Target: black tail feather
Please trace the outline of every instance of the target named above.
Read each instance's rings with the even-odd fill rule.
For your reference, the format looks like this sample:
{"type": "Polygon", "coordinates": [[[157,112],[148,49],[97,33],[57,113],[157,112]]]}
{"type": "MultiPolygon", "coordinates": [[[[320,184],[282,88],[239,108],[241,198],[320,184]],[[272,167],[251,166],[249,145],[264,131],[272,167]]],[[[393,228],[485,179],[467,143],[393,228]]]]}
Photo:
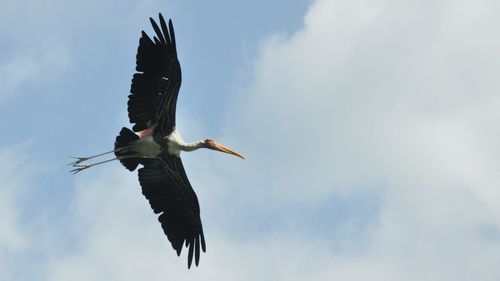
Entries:
{"type": "MultiPolygon", "coordinates": [[[[134,132],[127,128],[123,127],[119,134],[116,138],[115,145],[115,150],[121,148],[131,145],[135,141],[139,140],[139,138],[134,132]]],[[[129,171],[133,171],[137,168],[140,159],[136,158],[130,158],[126,159],[120,159],[120,161],[129,171]]],[[[115,154],[117,157],[134,155],[135,154],[134,150],[125,148],[126,149],[115,151],[115,154]]]]}

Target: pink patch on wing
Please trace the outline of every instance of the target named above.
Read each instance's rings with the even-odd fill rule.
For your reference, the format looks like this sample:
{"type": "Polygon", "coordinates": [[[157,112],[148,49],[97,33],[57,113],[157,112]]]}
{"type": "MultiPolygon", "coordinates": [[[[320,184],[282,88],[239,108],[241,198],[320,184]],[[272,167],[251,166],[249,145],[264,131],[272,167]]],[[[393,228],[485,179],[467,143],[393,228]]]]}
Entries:
{"type": "Polygon", "coordinates": [[[152,128],[148,128],[148,129],[138,132],[139,137],[140,139],[144,139],[144,138],[152,135],[154,131],[154,129],[152,128]]]}

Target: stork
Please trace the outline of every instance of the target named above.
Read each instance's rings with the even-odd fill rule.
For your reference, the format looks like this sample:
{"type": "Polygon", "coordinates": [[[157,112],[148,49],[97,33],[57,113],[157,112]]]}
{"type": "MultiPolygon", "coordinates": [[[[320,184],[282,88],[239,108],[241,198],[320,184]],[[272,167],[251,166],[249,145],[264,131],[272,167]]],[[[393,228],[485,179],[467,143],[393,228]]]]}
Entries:
{"type": "Polygon", "coordinates": [[[188,179],[180,157],[182,151],[192,151],[202,148],[223,152],[245,159],[241,154],[211,139],[207,139],[190,143],[185,142],[175,127],[176,105],[181,82],[181,70],[177,54],[174,30],[171,19],[167,25],[160,12],[159,17],[160,26],[150,17],[151,24],[156,34],[152,40],[143,30],[139,43],[136,59],[136,72],[133,76],[130,93],[128,97],[128,117],[133,125],[132,130],[124,127],[116,138],[113,150],[88,157],[74,157],[72,173],[76,173],[89,168],[118,159],[128,171],[133,171],[140,165],[144,166],[137,171],[143,195],[148,199],[155,214],[159,214],[158,219],[169,241],[179,257],[184,243],[188,250],[188,267],[190,269],[194,255],[195,265],[199,265],[200,251],[206,252],[206,245],[200,215],[200,209],[197,197],[188,179]],[[87,161],[113,152],[116,157],[108,160],[87,164],[87,161]]]}

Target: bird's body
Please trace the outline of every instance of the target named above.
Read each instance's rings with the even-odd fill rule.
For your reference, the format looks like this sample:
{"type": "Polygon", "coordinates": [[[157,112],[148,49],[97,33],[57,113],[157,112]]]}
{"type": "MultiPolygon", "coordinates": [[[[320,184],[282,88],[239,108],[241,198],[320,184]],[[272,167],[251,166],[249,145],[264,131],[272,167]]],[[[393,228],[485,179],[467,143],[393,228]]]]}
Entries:
{"type": "Polygon", "coordinates": [[[201,250],[205,253],[206,247],[201,221],[199,202],[185,172],[180,156],[182,151],[192,151],[202,148],[206,148],[235,155],[244,159],[242,155],[210,139],[189,143],[185,143],[175,127],[175,117],[176,103],[181,81],[181,70],[177,55],[174,31],[171,19],[168,26],[160,13],[160,27],[153,19],[149,18],[157,36],[152,39],[143,31],[139,42],[136,65],[137,72],[133,76],[128,103],[128,113],[130,121],[133,125],[132,130],[123,127],[116,139],[114,150],[89,157],[78,157],[73,164],[75,173],[102,163],[118,160],[130,171],[134,171],[139,165],[144,166],[137,171],[143,195],[148,199],[154,213],[160,214],[158,218],[164,231],[179,256],[184,243],[188,249],[188,267],[190,267],[194,256],[196,265],[198,265],[201,250]],[[115,158],[91,164],[80,164],[83,162],[106,154],[115,153],[115,158]]]}
{"type": "Polygon", "coordinates": [[[146,136],[142,138],[141,138],[133,143],[133,150],[134,150],[136,154],[141,155],[148,157],[154,157],[158,156],[162,152],[162,148],[160,144],[159,144],[154,140],[153,136],[146,136]]]}
{"type": "MultiPolygon", "coordinates": [[[[150,134],[138,134],[139,138],[129,144],[130,148],[135,154],[140,155],[147,157],[156,157],[160,155],[165,149],[168,154],[173,155],[180,157],[181,152],[184,151],[188,152],[196,150],[200,148],[204,148],[205,141],[199,141],[190,143],[186,143],[178,131],[175,128],[170,134],[163,139],[159,141],[155,140],[154,136],[150,134]]],[[[117,152],[118,156],[120,155],[120,152],[117,152]]]]}

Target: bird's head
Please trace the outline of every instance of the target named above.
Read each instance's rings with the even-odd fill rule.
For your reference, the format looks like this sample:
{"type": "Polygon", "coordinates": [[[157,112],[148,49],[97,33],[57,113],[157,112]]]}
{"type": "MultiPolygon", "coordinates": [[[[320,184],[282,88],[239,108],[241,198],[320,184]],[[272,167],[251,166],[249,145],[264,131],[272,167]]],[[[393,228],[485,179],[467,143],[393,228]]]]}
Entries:
{"type": "Polygon", "coordinates": [[[221,144],[216,142],[215,140],[210,139],[206,139],[204,142],[204,144],[206,148],[222,152],[234,155],[242,159],[245,159],[244,156],[243,156],[237,152],[221,144]]]}

